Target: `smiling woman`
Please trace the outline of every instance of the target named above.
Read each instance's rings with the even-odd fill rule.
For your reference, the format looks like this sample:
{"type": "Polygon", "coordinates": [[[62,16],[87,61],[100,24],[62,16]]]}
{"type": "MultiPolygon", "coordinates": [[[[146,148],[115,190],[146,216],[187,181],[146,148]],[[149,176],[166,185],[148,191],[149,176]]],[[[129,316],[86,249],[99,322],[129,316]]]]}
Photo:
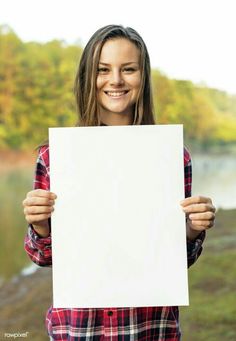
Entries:
{"type": "Polygon", "coordinates": [[[96,126],[101,124],[101,122],[113,125],[136,124],[154,124],[154,118],[152,96],[150,76],[151,77],[150,61],[148,52],[145,43],[139,34],[132,27],[124,28],[118,25],[108,25],[96,31],[87,44],[84,49],[76,76],[74,91],[77,104],[77,109],[79,118],[78,125],[83,126],[96,126]],[[112,119],[108,113],[112,115],[112,119]]]}
{"type": "MultiPolygon", "coordinates": [[[[135,30],[116,25],[108,25],[95,32],[84,49],[76,76],[74,89],[79,119],[78,125],[83,126],[118,125],[135,125],[154,124],[150,71],[149,55],[145,44],[140,36],[135,30]]],[[[50,307],[47,316],[47,323],[48,333],[53,340],[110,340],[171,341],[179,341],[181,336],[178,315],[178,307],[174,306],[162,307],[153,306],[149,307],[122,307],[122,301],[118,308],[75,308],[62,309],[50,307]]],[[[29,226],[29,230],[25,240],[25,248],[31,259],[36,263],[42,266],[52,266],[51,233],[50,218],[53,211],[56,198],[56,194],[50,192],[50,179],[49,146],[45,145],[40,148],[37,164],[34,190],[29,192],[23,202],[25,216],[29,226]]],[[[213,225],[215,208],[209,198],[201,196],[191,197],[191,157],[185,148],[183,154],[183,163],[185,178],[185,199],[181,202],[182,208],[186,215],[186,241],[188,253],[188,266],[192,265],[200,255],[206,230],[213,225]]],[[[129,244],[135,242],[135,235],[132,240],[128,240],[129,244]]],[[[131,276],[134,269],[130,269],[131,276]]],[[[88,196],[93,194],[90,190],[88,196]]],[[[80,281],[86,281],[85,277],[80,281]]],[[[70,290],[70,282],[67,289],[70,290]]]]}

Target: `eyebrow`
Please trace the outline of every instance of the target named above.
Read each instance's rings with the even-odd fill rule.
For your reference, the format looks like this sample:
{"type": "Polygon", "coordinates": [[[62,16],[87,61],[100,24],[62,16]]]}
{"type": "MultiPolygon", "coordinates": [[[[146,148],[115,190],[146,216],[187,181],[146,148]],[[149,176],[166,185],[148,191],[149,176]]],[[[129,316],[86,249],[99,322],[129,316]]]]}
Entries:
{"type": "MultiPolygon", "coordinates": [[[[123,66],[125,66],[131,64],[140,64],[137,62],[129,62],[121,64],[123,66]]],[[[99,64],[106,65],[106,66],[110,66],[110,64],[109,63],[99,62],[99,64]]]]}

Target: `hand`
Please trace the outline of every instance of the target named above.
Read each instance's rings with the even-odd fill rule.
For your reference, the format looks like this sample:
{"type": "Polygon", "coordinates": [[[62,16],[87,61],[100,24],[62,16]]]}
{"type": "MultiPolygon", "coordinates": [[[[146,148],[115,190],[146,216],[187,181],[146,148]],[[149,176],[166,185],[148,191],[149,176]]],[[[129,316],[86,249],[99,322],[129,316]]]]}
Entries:
{"type": "Polygon", "coordinates": [[[48,220],[51,216],[51,215],[54,210],[54,205],[56,197],[54,193],[44,190],[39,189],[28,192],[26,197],[22,202],[24,209],[25,218],[28,223],[33,225],[33,226],[36,231],[40,236],[45,237],[49,235],[49,225],[48,220]]]}
{"type": "Polygon", "coordinates": [[[190,240],[194,239],[198,236],[200,232],[210,228],[214,226],[215,214],[216,210],[212,203],[212,200],[209,198],[201,196],[194,196],[196,197],[191,197],[184,199],[181,203],[183,210],[186,214],[187,218],[187,235],[190,240]]]}

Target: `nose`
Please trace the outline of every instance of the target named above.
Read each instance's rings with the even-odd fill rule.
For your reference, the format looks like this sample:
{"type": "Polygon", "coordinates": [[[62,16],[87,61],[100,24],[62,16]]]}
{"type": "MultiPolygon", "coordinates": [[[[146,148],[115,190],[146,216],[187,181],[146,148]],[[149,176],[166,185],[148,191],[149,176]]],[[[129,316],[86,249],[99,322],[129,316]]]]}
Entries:
{"type": "Polygon", "coordinates": [[[115,85],[115,86],[119,85],[123,85],[124,81],[123,77],[122,76],[122,72],[121,74],[120,70],[113,70],[111,74],[110,83],[110,85],[115,85]]]}

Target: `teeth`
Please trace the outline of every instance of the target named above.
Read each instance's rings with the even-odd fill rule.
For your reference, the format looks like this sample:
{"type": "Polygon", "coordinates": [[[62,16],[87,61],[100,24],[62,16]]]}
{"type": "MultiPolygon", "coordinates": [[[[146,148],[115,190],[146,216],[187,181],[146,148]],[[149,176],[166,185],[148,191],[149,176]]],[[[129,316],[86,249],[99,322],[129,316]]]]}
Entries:
{"type": "Polygon", "coordinates": [[[114,97],[118,97],[123,95],[126,94],[126,91],[115,92],[111,92],[110,91],[106,92],[109,96],[114,97]]]}

